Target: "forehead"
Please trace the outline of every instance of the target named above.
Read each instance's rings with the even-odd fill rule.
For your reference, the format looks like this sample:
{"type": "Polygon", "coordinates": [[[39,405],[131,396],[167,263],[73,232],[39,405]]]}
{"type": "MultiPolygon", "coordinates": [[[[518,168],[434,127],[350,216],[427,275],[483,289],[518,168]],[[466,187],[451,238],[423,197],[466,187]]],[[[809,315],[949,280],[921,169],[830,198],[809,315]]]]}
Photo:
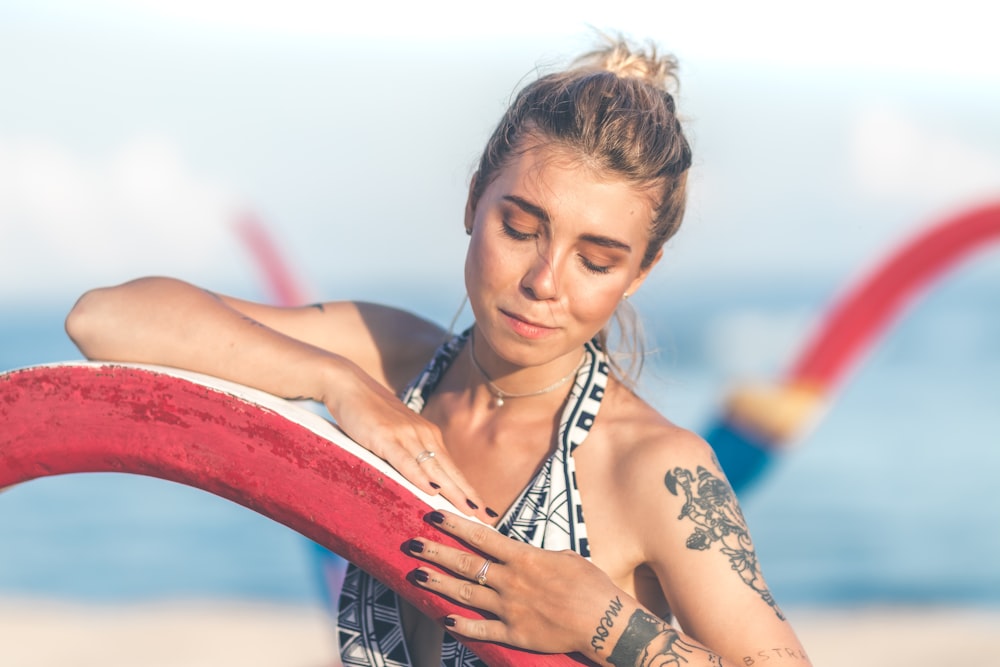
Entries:
{"type": "Polygon", "coordinates": [[[499,172],[487,191],[493,190],[493,195],[501,197],[512,194],[530,198],[532,202],[554,213],[563,207],[583,206],[592,209],[605,209],[625,217],[637,217],[647,224],[652,221],[657,188],[638,184],[599,166],[596,161],[578,151],[556,143],[534,142],[513,153],[511,158],[499,172]]]}

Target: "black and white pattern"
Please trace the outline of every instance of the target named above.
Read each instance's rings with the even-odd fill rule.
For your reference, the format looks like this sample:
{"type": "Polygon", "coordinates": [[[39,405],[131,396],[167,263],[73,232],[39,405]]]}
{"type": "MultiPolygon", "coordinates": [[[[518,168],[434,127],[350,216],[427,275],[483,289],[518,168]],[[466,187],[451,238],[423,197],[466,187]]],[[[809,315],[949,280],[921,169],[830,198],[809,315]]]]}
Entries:
{"type": "MultiPolygon", "coordinates": [[[[498,524],[499,533],[538,547],[553,550],[571,549],[589,559],[590,553],[572,453],[584,441],[595,421],[606,389],[610,369],[606,355],[594,340],[585,344],[585,359],[578,371],[570,394],[563,411],[557,436],[559,445],[498,524]]],[[[339,601],[338,632],[342,660],[345,667],[410,667],[410,660],[403,636],[398,595],[363,571],[350,564],[339,601]]],[[[470,336],[471,328],[443,344],[426,367],[402,395],[402,400],[418,414],[470,336]]],[[[446,633],[442,650],[441,667],[483,667],[484,663],[470,650],[446,633]]]]}

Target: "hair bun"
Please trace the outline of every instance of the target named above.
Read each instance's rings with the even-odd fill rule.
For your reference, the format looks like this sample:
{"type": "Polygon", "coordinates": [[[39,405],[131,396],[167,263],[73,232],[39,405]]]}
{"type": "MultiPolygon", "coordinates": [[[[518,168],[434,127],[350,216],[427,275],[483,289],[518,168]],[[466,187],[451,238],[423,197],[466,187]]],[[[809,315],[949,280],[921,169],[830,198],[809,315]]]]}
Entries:
{"type": "Polygon", "coordinates": [[[622,36],[611,36],[601,33],[605,45],[580,56],[573,63],[576,68],[611,72],[621,77],[637,79],[666,92],[675,92],[679,84],[677,76],[678,62],[674,56],[667,54],[661,55],[654,44],[650,43],[644,46],[632,44],[622,36]]]}

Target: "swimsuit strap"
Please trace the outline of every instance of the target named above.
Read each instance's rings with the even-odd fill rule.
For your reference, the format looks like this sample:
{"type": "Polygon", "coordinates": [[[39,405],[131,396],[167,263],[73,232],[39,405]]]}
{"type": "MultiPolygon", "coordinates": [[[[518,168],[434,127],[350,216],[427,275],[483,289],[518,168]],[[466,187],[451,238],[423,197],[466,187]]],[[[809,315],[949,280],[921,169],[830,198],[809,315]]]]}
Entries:
{"type": "Polygon", "coordinates": [[[437,349],[430,360],[421,372],[413,379],[400,396],[403,403],[416,413],[421,413],[427,401],[433,393],[445,373],[458,355],[470,336],[472,331],[471,327],[465,331],[447,340],[437,349]]]}
{"type": "Polygon", "coordinates": [[[585,346],[585,358],[578,371],[572,388],[563,410],[557,435],[557,446],[536,475],[498,524],[498,531],[534,546],[554,550],[570,549],[589,559],[590,553],[580,496],[577,485],[574,452],[585,440],[594,424],[605,393],[610,370],[607,356],[596,341],[589,341],[585,346]]]}

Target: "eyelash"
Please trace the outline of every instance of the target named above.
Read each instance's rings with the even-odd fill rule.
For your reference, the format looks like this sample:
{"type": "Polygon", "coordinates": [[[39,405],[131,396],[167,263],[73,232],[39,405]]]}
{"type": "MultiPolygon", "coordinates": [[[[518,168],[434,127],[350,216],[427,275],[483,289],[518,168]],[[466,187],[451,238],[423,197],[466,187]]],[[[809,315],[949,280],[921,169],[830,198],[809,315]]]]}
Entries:
{"type": "Polygon", "coordinates": [[[528,240],[534,237],[536,235],[518,231],[511,226],[505,221],[503,221],[502,228],[505,235],[512,239],[520,241],[528,240]]]}
{"type": "MultiPolygon", "coordinates": [[[[503,221],[502,226],[503,233],[512,239],[519,241],[530,240],[537,235],[519,231],[510,226],[506,221],[503,221]]],[[[588,272],[599,275],[609,274],[612,267],[610,266],[595,264],[582,255],[579,256],[582,265],[588,272]]]]}
{"type": "Polygon", "coordinates": [[[600,275],[606,274],[611,271],[611,266],[595,264],[580,254],[580,260],[586,270],[592,273],[600,275]]]}

